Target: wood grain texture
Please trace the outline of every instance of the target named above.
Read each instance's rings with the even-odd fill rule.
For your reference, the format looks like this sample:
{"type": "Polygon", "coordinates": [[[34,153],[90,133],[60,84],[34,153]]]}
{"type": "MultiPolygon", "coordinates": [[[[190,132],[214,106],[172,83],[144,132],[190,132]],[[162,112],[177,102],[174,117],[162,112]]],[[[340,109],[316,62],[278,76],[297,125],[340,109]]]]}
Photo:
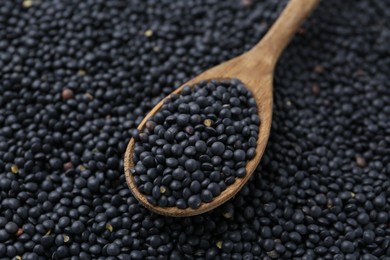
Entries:
{"type": "MultiPolygon", "coordinates": [[[[254,47],[250,51],[210,69],[190,80],[177,89],[172,93],[179,94],[184,86],[192,86],[201,81],[210,80],[232,78],[237,78],[242,81],[245,85],[253,94],[258,106],[258,112],[261,122],[259,126],[259,133],[258,137],[255,157],[246,163],[247,175],[243,178],[237,178],[235,182],[229,186],[218,196],[209,203],[202,203],[200,207],[196,209],[188,208],[184,209],[180,209],[176,207],[160,207],[151,205],[144,194],[140,193],[135,183],[131,171],[134,167],[133,154],[135,142],[133,138],[129,141],[124,158],[124,169],[127,183],[131,191],[137,200],[150,210],[159,214],[176,217],[181,217],[197,215],[212,210],[225,202],[235,196],[238,191],[244,186],[255,170],[260,161],[266,147],[271,127],[273,102],[272,87],[273,73],[275,65],[280,55],[298,28],[319,2],[319,0],[290,0],[290,2],[277,20],[261,41],[254,47]]],[[[146,123],[161,107],[165,99],[163,99],[148,113],[138,127],[141,132],[144,128],[146,123]]]]}

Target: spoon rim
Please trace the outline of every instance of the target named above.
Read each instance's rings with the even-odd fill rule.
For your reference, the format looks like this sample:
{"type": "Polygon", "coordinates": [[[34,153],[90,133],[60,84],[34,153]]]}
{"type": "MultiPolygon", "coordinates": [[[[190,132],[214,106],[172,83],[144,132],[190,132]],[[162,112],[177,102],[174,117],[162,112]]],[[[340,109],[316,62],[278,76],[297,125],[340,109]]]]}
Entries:
{"type": "MultiPolygon", "coordinates": [[[[176,217],[186,217],[198,215],[209,211],[223,204],[234,197],[242,188],[246,184],[253,174],[263,155],[266,147],[270,131],[272,119],[272,108],[269,112],[269,120],[265,123],[262,117],[261,105],[259,100],[255,95],[254,91],[241,79],[233,77],[227,77],[203,79],[196,80],[199,77],[196,77],[182,85],[167,96],[162,99],[150,110],[137,127],[140,132],[144,130],[146,123],[156,112],[160,110],[165,100],[170,98],[174,94],[179,94],[185,86],[190,86],[191,88],[202,81],[220,80],[239,79],[247,89],[247,90],[251,92],[256,101],[257,109],[258,109],[257,113],[260,119],[259,128],[256,144],[256,155],[250,160],[246,160],[246,174],[243,178],[236,177],[234,183],[226,187],[218,196],[214,197],[212,201],[207,203],[202,201],[200,206],[196,209],[189,207],[182,209],[175,206],[167,207],[155,206],[148,202],[147,195],[140,192],[137,185],[135,184],[134,177],[131,171],[134,167],[134,160],[133,155],[135,144],[134,138],[131,138],[127,146],[124,158],[124,171],[127,184],[132,194],[143,206],[152,211],[161,215],[176,217]],[[260,138],[263,134],[266,138],[260,138]]],[[[270,106],[273,107],[273,102],[272,91],[270,94],[270,106]]],[[[272,86],[272,76],[269,84],[272,86]]]]}

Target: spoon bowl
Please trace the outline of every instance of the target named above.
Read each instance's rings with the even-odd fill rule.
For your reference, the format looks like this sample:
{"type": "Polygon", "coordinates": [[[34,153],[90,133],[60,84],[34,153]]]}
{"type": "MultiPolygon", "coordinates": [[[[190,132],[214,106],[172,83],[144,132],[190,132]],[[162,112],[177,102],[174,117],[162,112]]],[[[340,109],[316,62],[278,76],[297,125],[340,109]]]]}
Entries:
{"type": "Polygon", "coordinates": [[[185,86],[193,86],[202,81],[216,80],[234,78],[239,79],[253,95],[256,101],[260,120],[259,131],[256,147],[256,154],[254,158],[247,161],[246,168],[246,175],[242,178],[236,178],[235,182],[227,187],[221,194],[208,203],[202,202],[199,208],[193,209],[189,207],[184,209],[180,209],[176,207],[161,207],[150,204],[147,200],[147,196],[141,193],[138,189],[131,172],[134,167],[133,154],[135,145],[135,141],[133,138],[129,141],[124,158],[124,167],[126,180],[129,187],[134,196],[147,208],[156,213],[168,216],[177,217],[181,217],[197,215],[211,210],[222,204],[236,195],[246,183],[254,172],[260,161],[266,147],[270,131],[272,119],[273,97],[272,92],[273,74],[276,63],[280,55],[296,31],[304,20],[318,4],[319,0],[291,0],[280,16],[262,40],[254,47],[250,51],[212,68],[191,79],[162,100],[148,113],[136,129],[142,132],[147,122],[162,106],[165,100],[173,94],[179,94],[185,86]]]}

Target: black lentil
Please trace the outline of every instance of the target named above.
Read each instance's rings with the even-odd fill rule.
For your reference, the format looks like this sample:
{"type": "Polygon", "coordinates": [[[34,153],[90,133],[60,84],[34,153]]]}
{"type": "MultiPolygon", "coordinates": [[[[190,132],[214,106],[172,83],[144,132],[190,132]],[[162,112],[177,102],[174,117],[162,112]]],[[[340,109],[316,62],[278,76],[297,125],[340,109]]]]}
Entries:
{"type": "MultiPolygon", "coordinates": [[[[184,82],[203,71],[251,48],[261,37],[284,6],[286,1],[145,0],[121,1],[114,0],[54,1],[5,0],[1,2],[0,13],[0,258],[5,259],[180,259],[270,259],[380,259],[390,255],[389,202],[390,93],[389,78],[390,3],[386,1],[345,0],[324,0],[313,15],[299,31],[283,55],[275,71],[273,121],[270,139],[261,163],[253,177],[234,199],[209,213],[194,217],[181,219],[158,216],[139,205],[125,184],[122,156],[133,130],[156,103],[184,82]],[[78,220],[85,226],[74,234],[72,226],[78,220]],[[8,223],[16,223],[18,230],[10,233],[5,228],[8,223]],[[64,88],[73,91],[73,96],[62,97],[64,88]],[[291,217],[301,211],[304,219],[291,217]],[[237,232],[241,234],[241,241],[235,243],[237,232]]],[[[190,105],[179,109],[199,114],[201,106],[190,105]]],[[[188,121],[193,124],[203,123],[200,117],[191,116],[188,121]]],[[[233,154],[225,153],[219,156],[225,160],[233,158],[233,154]]],[[[212,156],[201,158],[212,166],[212,156]]],[[[202,185],[202,177],[199,173],[198,180],[202,185]]],[[[186,129],[186,134],[197,130],[186,129]]],[[[163,150],[172,150],[164,145],[163,150]]]]}
{"type": "Polygon", "coordinates": [[[147,198],[150,203],[162,207],[198,208],[201,204],[210,202],[238,178],[243,178],[246,174],[245,163],[256,155],[254,151],[248,149],[255,149],[256,142],[249,143],[249,138],[257,140],[259,121],[256,103],[252,95],[239,80],[229,79],[231,80],[202,82],[192,87],[185,86],[180,94],[166,100],[156,115],[151,117],[142,133],[135,133],[136,141],[134,152],[134,160],[135,166],[132,172],[136,184],[141,192],[148,196],[147,198]],[[223,111],[233,112],[235,108],[241,110],[230,118],[224,117],[223,111]],[[240,142],[240,147],[245,147],[251,153],[247,153],[242,149],[236,149],[236,142],[240,142]],[[201,119],[193,125],[189,119],[194,116],[201,119]],[[224,143],[230,138],[234,138],[235,143],[224,143]],[[149,191],[153,186],[157,186],[155,193],[149,191]],[[191,113],[191,107],[195,107],[196,114],[191,113]],[[231,156],[220,157],[226,153],[234,154],[231,156]],[[172,148],[164,151],[163,146],[168,146],[172,148]],[[246,133],[243,129],[252,129],[246,133]],[[140,136],[145,136],[145,142],[140,136]],[[231,127],[232,131],[225,131],[231,127]],[[162,187],[165,192],[160,192],[162,187]]]}

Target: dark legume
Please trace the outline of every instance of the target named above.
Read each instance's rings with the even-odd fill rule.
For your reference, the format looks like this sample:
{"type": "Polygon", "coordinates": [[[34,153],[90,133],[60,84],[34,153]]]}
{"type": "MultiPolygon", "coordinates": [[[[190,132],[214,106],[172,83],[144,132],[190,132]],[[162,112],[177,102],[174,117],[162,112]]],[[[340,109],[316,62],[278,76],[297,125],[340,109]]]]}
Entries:
{"type": "MultiPolygon", "coordinates": [[[[122,157],[132,132],[146,114],[157,102],[183,83],[205,70],[246,51],[260,39],[287,1],[217,0],[134,0],[130,1],[116,0],[54,1],[2,0],[0,7],[0,258],[5,259],[206,259],[365,259],[382,259],[389,255],[390,169],[390,110],[389,41],[390,1],[324,0],[286,49],[275,70],[273,122],[269,142],[261,163],[252,178],[234,199],[209,213],[189,218],[160,217],[143,208],[131,194],[125,182],[122,157]],[[6,231],[7,222],[18,226],[16,233],[6,231]],[[239,232],[242,240],[236,242],[239,232]]],[[[190,114],[200,113],[204,100],[189,106],[190,114]]],[[[212,156],[199,158],[206,167],[214,167],[212,156]]],[[[191,125],[203,123],[200,117],[194,115],[189,118],[191,125]]],[[[218,157],[229,161],[235,155],[226,151],[218,157]]],[[[221,109],[221,113],[228,118],[239,112],[221,109]]],[[[234,127],[215,130],[220,137],[220,131],[233,133],[234,127]]],[[[236,140],[227,138],[226,143],[239,146],[236,140]]],[[[202,175],[195,171],[198,181],[203,185],[202,175]]],[[[200,153],[204,153],[204,148],[192,145],[200,153]]],[[[217,193],[218,185],[212,189],[203,190],[217,193]]],[[[171,147],[163,145],[161,149],[170,151],[171,147]]],[[[213,186],[218,180],[203,184],[213,186]]],[[[181,106],[180,111],[188,111],[188,107],[181,106]]],[[[185,129],[186,134],[197,130],[185,129]]]]}
{"type": "Polygon", "coordinates": [[[147,196],[150,203],[162,207],[172,206],[198,208],[201,204],[210,202],[237,179],[246,176],[245,163],[256,155],[254,151],[248,149],[255,149],[256,142],[249,143],[249,138],[257,140],[259,120],[257,113],[256,102],[251,94],[239,80],[226,80],[224,81],[216,81],[202,82],[191,88],[187,85],[179,95],[175,95],[166,101],[159,111],[147,122],[145,130],[141,133],[135,133],[136,140],[134,156],[135,167],[132,173],[139,190],[147,196]],[[238,149],[233,145],[225,142],[230,138],[234,138],[242,147],[246,147],[250,153],[246,153],[243,149],[238,149]],[[146,187],[158,186],[158,190],[163,186],[167,187],[163,193],[151,193],[146,187]],[[233,111],[237,107],[241,111],[228,118],[224,117],[223,111],[233,111]],[[189,118],[194,116],[200,118],[199,122],[191,123],[189,118]],[[232,156],[220,158],[226,152],[232,153],[232,156]],[[244,129],[254,129],[248,134],[244,135],[244,129]],[[172,149],[164,151],[163,145],[169,145],[172,149]],[[200,107],[192,114],[190,107],[200,107]],[[228,133],[229,126],[234,129],[228,133]],[[172,137],[166,133],[175,133],[172,137]],[[145,136],[145,143],[140,136],[145,136]],[[210,192],[202,194],[206,189],[210,192]],[[167,197],[171,201],[166,203],[167,197]],[[154,131],[158,128],[159,132],[154,131]]]}

